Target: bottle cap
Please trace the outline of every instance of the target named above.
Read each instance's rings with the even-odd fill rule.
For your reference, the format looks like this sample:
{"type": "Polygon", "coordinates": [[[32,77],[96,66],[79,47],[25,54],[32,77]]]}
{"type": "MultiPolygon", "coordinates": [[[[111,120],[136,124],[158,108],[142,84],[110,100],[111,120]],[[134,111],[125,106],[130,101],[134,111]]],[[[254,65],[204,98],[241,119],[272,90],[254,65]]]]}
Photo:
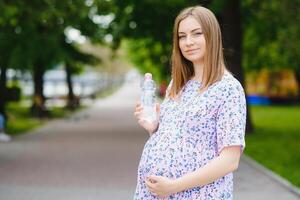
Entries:
{"type": "Polygon", "coordinates": [[[152,80],[152,74],[150,73],[146,73],[145,75],[145,79],[148,80],[152,80]]]}

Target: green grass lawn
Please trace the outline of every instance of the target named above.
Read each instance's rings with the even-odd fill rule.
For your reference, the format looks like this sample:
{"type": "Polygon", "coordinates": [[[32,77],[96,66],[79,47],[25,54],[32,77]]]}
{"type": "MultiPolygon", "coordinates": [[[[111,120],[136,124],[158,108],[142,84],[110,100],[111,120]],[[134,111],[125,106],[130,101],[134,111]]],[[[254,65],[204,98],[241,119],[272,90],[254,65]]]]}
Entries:
{"type": "Polygon", "coordinates": [[[246,135],[246,146],[245,153],[276,173],[287,179],[296,186],[300,187],[300,106],[252,106],[251,108],[255,131],[251,134],[246,135]]]}
{"type": "Polygon", "coordinates": [[[43,124],[52,119],[65,117],[72,113],[72,111],[62,107],[56,107],[50,108],[50,118],[39,119],[31,116],[30,112],[30,108],[27,106],[22,105],[19,103],[8,103],[7,107],[7,111],[9,119],[7,125],[7,127],[6,132],[10,134],[11,135],[17,135],[25,133],[43,124]]]}
{"type": "Polygon", "coordinates": [[[30,130],[42,124],[43,124],[44,121],[30,116],[29,108],[25,106],[21,106],[21,104],[19,103],[8,103],[7,105],[8,121],[6,129],[7,130],[5,131],[11,135],[17,135],[30,130]]]}

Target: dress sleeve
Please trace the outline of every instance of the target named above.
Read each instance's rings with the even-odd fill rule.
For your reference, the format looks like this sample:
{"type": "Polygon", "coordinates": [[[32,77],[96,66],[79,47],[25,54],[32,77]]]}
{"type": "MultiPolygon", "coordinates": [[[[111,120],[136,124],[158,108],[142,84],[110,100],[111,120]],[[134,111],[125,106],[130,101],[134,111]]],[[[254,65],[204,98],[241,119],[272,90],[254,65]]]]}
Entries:
{"type": "Polygon", "coordinates": [[[218,110],[216,121],[217,148],[218,154],[220,154],[224,147],[233,146],[241,146],[241,152],[242,154],[245,147],[245,137],[246,115],[246,103],[244,91],[241,85],[240,86],[239,82],[237,86],[236,84],[228,86],[222,94],[223,98],[222,102],[218,110]]]}

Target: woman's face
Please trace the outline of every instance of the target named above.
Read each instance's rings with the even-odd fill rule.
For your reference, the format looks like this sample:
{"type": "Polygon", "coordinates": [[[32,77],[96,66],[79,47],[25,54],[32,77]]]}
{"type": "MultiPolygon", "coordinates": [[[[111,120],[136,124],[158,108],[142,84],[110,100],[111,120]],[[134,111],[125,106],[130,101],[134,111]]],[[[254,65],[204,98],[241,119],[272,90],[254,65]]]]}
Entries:
{"type": "Polygon", "coordinates": [[[178,31],[179,43],[179,47],[181,51],[183,56],[188,60],[194,63],[201,62],[203,62],[204,55],[206,50],[206,43],[204,35],[202,31],[201,25],[196,21],[194,17],[190,16],[181,21],[179,24],[178,31]]]}

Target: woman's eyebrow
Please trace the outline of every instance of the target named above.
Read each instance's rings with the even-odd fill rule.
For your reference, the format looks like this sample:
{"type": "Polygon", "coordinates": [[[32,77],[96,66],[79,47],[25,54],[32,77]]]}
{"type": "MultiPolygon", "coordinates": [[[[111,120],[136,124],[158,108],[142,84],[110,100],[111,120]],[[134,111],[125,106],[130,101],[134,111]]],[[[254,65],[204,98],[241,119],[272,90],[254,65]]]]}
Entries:
{"type": "MultiPolygon", "coordinates": [[[[201,28],[197,28],[190,31],[193,32],[194,32],[198,30],[203,30],[201,28]]],[[[185,32],[180,32],[177,34],[185,34],[185,32]]]]}
{"type": "Polygon", "coordinates": [[[190,32],[198,31],[196,30],[201,30],[202,32],[202,29],[200,28],[195,28],[197,29],[194,29],[190,32]]]}

